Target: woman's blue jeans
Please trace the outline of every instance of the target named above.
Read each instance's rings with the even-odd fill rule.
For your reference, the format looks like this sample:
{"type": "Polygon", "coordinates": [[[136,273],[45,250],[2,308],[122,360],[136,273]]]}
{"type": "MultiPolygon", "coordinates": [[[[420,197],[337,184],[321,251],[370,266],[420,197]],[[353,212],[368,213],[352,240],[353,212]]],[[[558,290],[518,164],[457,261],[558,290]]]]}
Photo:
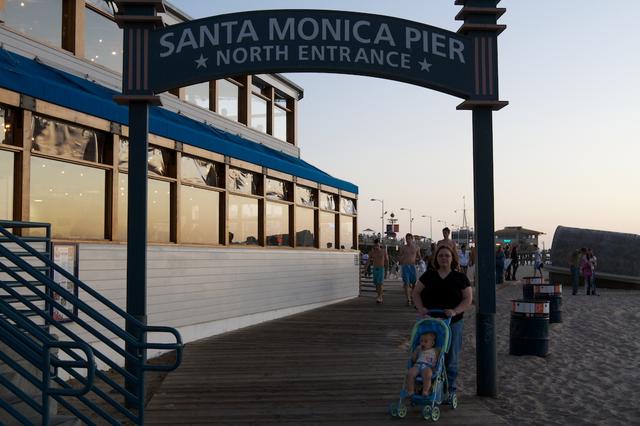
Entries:
{"type": "Polygon", "coordinates": [[[451,345],[448,353],[446,354],[445,361],[449,386],[449,392],[453,394],[456,390],[456,382],[458,371],[459,354],[461,349],[463,336],[462,333],[464,320],[462,319],[450,326],[451,334],[451,345]]]}

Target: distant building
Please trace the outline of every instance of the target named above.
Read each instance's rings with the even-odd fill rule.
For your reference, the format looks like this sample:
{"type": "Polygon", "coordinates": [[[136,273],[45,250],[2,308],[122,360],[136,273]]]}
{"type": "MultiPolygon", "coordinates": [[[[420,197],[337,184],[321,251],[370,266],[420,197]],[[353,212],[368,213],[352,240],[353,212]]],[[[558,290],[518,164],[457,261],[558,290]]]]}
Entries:
{"type": "Polygon", "coordinates": [[[532,251],[532,245],[538,245],[538,236],[545,233],[544,232],[528,229],[521,226],[508,226],[503,229],[495,231],[495,241],[496,245],[504,245],[508,244],[512,245],[517,244],[520,252],[525,252],[532,251]]]}

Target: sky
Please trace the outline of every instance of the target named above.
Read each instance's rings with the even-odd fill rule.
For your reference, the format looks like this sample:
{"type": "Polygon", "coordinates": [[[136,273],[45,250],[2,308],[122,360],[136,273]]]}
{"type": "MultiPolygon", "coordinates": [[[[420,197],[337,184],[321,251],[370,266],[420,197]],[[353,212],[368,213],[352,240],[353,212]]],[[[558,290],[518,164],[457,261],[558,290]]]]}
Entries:
{"type": "MultiPolygon", "coordinates": [[[[493,114],[495,217],[495,227],[520,226],[544,232],[541,241],[549,248],[557,225],[640,234],[640,40],[636,27],[640,17],[640,0],[504,0],[498,4],[508,10],[498,22],[508,27],[498,38],[500,99],[510,101],[507,107],[493,114]]],[[[411,209],[414,234],[430,236],[429,219],[431,215],[434,239],[439,237],[443,224],[461,226],[464,196],[469,226],[473,226],[473,175],[471,111],[456,111],[460,99],[424,88],[377,78],[332,74],[298,73],[284,75],[304,88],[304,97],[299,104],[299,144],[302,158],[338,178],[359,185],[358,228],[380,230],[381,203],[370,201],[371,197],[384,200],[384,209],[398,217],[401,233],[409,232],[409,212],[400,208],[411,209]]],[[[462,23],[453,19],[460,9],[452,0],[236,0],[232,1],[172,0],[173,4],[194,18],[241,11],[273,9],[326,9],[367,12],[408,19],[456,32],[462,23]]]]}

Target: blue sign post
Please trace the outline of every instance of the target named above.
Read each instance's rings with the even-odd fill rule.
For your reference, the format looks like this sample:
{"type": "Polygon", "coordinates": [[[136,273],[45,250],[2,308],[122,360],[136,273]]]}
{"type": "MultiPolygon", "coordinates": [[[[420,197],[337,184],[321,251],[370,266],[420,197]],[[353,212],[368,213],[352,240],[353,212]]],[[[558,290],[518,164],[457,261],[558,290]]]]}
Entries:
{"type": "MultiPolygon", "coordinates": [[[[477,338],[477,394],[484,396],[496,396],[495,297],[494,216],[492,132],[492,112],[508,105],[498,97],[497,35],[506,28],[496,22],[506,9],[497,7],[499,0],[455,0],[455,4],[463,6],[455,19],[465,21],[456,33],[420,23],[391,17],[353,12],[313,10],[285,10],[255,11],[216,16],[165,27],[156,13],[163,10],[162,0],[114,0],[118,7],[117,21],[124,31],[123,95],[116,100],[130,105],[130,140],[129,193],[128,220],[127,311],[144,321],[146,317],[146,153],[148,129],[148,104],[159,102],[158,93],[174,88],[236,75],[283,72],[321,72],[363,75],[399,81],[443,92],[465,100],[456,108],[472,111],[473,135],[475,222],[478,259],[478,295],[476,316],[477,338]]],[[[134,348],[129,349],[138,356],[145,356],[134,348]]]]}

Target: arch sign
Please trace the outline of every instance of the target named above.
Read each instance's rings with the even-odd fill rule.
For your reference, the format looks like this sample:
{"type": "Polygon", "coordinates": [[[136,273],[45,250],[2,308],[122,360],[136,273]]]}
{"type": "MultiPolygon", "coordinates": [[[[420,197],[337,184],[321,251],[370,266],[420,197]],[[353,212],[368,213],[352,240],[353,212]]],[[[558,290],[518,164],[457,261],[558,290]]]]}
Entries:
{"type": "Polygon", "coordinates": [[[321,72],[354,74],[385,78],[430,88],[467,99],[473,92],[473,52],[471,38],[431,26],[396,18],[350,12],[311,10],[277,10],[240,13],[210,17],[155,30],[150,35],[149,70],[161,69],[165,72],[149,74],[150,88],[158,92],[195,83],[234,75],[285,72],[321,72]]]}
{"type": "MultiPolygon", "coordinates": [[[[498,98],[497,35],[507,27],[496,22],[506,9],[497,7],[499,0],[454,0],[462,8],[455,18],[464,22],[456,32],[393,17],[353,12],[321,10],[274,10],[245,12],[210,17],[165,27],[158,13],[165,11],[162,0],[113,0],[117,6],[116,21],[123,30],[123,74],[122,93],[115,101],[129,105],[129,193],[138,195],[128,200],[127,311],[142,322],[146,321],[146,227],[148,120],[149,104],[160,104],[159,93],[178,87],[239,75],[287,72],[315,72],[363,75],[399,81],[439,91],[463,99],[458,109],[472,110],[473,133],[474,197],[478,297],[476,313],[477,394],[496,396],[495,287],[492,112],[508,104],[498,98]]],[[[136,356],[143,356],[135,345],[126,349],[136,356]]],[[[137,335],[140,331],[128,325],[127,330],[137,335]]],[[[137,383],[127,383],[127,388],[135,389],[137,383]]]]}

